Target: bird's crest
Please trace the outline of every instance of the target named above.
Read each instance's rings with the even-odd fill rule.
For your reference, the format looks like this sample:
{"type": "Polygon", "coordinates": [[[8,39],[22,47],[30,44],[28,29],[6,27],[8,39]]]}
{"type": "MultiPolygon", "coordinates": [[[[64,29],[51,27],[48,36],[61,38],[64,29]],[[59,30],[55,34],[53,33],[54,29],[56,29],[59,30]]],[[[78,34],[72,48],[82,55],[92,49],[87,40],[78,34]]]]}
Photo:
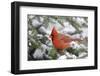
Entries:
{"type": "Polygon", "coordinates": [[[58,35],[58,33],[55,27],[55,25],[52,30],[51,35],[56,36],[58,35]]]}

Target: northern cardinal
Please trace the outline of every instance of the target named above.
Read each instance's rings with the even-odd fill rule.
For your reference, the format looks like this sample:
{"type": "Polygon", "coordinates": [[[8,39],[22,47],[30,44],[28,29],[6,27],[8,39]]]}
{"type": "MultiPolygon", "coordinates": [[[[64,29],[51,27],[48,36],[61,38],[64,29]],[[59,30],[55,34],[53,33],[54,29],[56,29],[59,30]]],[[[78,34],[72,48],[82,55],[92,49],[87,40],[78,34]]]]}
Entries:
{"type": "Polygon", "coordinates": [[[73,38],[69,36],[62,34],[58,33],[55,27],[53,27],[50,37],[54,46],[57,50],[57,52],[61,54],[61,55],[64,54],[64,49],[66,49],[72,46],[69,44],[73,41],[77,41],[81,40],[77,38],[73,38]]]}

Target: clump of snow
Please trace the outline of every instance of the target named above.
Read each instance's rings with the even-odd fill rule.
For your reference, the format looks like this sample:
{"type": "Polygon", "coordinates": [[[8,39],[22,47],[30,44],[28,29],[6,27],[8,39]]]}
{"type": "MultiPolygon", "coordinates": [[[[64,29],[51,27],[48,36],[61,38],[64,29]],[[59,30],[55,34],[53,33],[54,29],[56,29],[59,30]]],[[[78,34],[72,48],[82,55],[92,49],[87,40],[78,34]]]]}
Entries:
{"type": "Polygon", "coordinates": [[[42,26],[37,30],[41,33],[46,34],[47,32],[46,28],[43,26],[42,26]]]}
{"type": "Polygon", "coordinates": [[[80,38],[82,36],[79,34],[75,34],[71,36],[74,38],[80,38]]]}
{"type": "Polygon", "coordinates": [[[76,30],[74,27],[67,22],[64,22],[64,25],[66,27],[63,27],[63,30],[60,31],[65,34],[70,33],[74,33],[76,30]]]}
{"type": "Polygon", "coordinates": [[[82,28],[82,33],[81,34],[83,38],[88,37],[88,29],[86,28],[82,28]]]}
{"type": "Polygon", "coordinates": [[[72,54],[72,58],[74,59],[78,58],[76,56],[72,54]]]}
{"type": "Polygon", "coordinates": [[[86,22],[83,18],[79,17],[78,16],[75,20],[82,26],[83,23],[87,24],[86,23],[86,22]]]}
{"type": "Polygon", "coordinates": [[[58,60],[71,59],[76,59],[77,57],[73,54],[68,53],[70,52],[65,52],[65,55],[59,55],[58,53],[58,59],[57,57],[58,60]]]}
{"type": "Polygon", "coordinates": [[[77,57],[75,55],[71,54],[68,52],[64,53],[66,54],[67,59],[76,59],[77,57]]]}
{"type": "Polygon", "coordinates": [[[74,41],[73,40],[70,44],[72,48],[77,49],[83,48],[86,49],[88,48],[83,44],[78,44],[78,43],[74,41]]]}
{"type": "Polygon", "coordinates": [[[40,19],[41,24],[44,20],[44,18],[43,17],[39,17],[40,19]]]}
{"type": "Polygon", "coordinates": [[[86,52],[82,52],[84,53],[79,54],[79,58],[86,57],[88,54],[86,52]]]}
{"type": "Polygon", "coordinates": [[[74,41],[73,41],[70,43],[71,47],[75,49],[80,48],[80,45],[74,41]]]}
{"type": "Polygon", "coordinates": [[[46,54],[46,52],[49,48],[44,44],[42,44],[41,47],[36,49],[34,54],[33,55],[34,58],[37,59],[43,59],[44,57],[44,56],[48,58],[49,58],[48,54],[46,54]]]}
{"type": "Polygon", "coordinates": [[[29,41],[29,46],[31,46],[32,45],[29,41]]]}
{"type": "Polygon", "coordinates": [[[37,36],[40,40],[43,36],[42,34],[37,34],[37,36]]]}
{"type": "Polygon", "coordinates": [[[29,31],[29,35],[33,34],[31,33],[33,32],[29,30],[28,33],[29,31]]]}
{"type": "Polygon", "coordinates": [[[88,49],[87,48],[85,45],[81,44],[80,43],[80,48],[88,49]]]}
{"type": "Polygon", "coordinates": [[[34,58],[38,59],[42,59],[43,58],[43,54],[44,54],[43,50],[42,50],[38,48],[35,50],[35,53],[33,55],[34,58]]]}
{"type": "Polygon", "coordinates": [[[40,26],[42,23],[41,23],[36,19],[32,19],[32,26],[36,28],[40,26]]]}
{"type": "Polygon", "coordinates": [[[49,48],[44,44],[41,45],[42,50],[46,51],[45,50],[49,48]]]}

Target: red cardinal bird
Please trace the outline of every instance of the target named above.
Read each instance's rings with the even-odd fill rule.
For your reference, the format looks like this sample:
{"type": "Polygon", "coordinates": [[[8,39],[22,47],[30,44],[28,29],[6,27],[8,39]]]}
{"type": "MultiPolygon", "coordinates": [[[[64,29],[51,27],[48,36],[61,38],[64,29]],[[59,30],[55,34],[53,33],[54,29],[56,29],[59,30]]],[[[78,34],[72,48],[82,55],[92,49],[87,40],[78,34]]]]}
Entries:
{"type": "Polygon", "coordinates": [[[74,38],[70,38],[72,37],[62,34],[58,33],[55,27],[53,27],[50,37],[52,40],[52,42],[54,46],[57,50],[58,53],[63,54],[64,54],[64,49],[71,47],[70,43],[73,41],[79,41],[81,39],[74,38]]]}

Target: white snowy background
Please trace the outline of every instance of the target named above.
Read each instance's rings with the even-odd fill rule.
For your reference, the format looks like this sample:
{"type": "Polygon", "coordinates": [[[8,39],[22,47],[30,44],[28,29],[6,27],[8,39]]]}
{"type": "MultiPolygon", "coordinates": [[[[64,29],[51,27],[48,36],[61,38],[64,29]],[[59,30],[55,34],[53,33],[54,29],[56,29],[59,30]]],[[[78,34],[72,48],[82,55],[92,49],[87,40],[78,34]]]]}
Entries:
{"type": "Polygon", "coordinates": [[[87,17],[73,16],[52,16],[46,15],[48,16],[40,15],[36,15],[28,14],[27,19],[28,17],[28,60],[43,60],[60,59],[75,59],[84,58],[88,57],[88,49],[87,51],[88,47],[88,19],[87,17]],[[82,41],[79,43],[78,43],[74,41],[71,42],[70,45],[71,43],[71,48],[67,49],[66,50],[66,55],[59,55],[56,51],[56,50],[53,46],[51,39],[49,37],[51,33],[52,29],[55,26],[58,31],[58,32],[63,34],[68,35],[74,38],[80,38],[82,41]]]}

